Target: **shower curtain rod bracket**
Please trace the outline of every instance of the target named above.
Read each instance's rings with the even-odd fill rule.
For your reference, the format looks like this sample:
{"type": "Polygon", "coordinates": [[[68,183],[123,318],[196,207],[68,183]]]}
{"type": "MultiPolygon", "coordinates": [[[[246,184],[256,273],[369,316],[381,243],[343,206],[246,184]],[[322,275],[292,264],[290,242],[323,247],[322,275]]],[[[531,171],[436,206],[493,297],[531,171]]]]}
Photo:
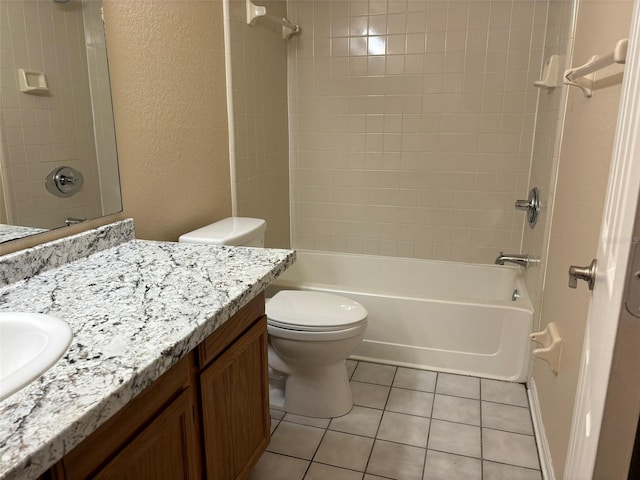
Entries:
{"type": "Polygon", "coordinates": [[[265,6],[256,5],[250,0],[246,0],[247,24],[255,26],[259,18],[264,18],[282,26],[282,37],[285,41],[291,36],[300,32],[300,28],[298,25],[294,24],[284,17],[281,18],[274,15],[268,14],[265,6]]]}
{"type": "Polygon", "coordinates": [[[606,55],[600,57],[596,55],[591,57],[586,64],[579,67],[569,69],[564,72],[564,83],[571,86],[576,86],[582,90],[585,97],[590,98],[593,93],[593,84],[595,80],[595,72],[610,65],[617,64],[625,64],[628,44],[628,39],[624,38],[617,42],[612,52],[606,55]],[[575,81],[580,78],[586,80],[582,82],[575,81]]]}

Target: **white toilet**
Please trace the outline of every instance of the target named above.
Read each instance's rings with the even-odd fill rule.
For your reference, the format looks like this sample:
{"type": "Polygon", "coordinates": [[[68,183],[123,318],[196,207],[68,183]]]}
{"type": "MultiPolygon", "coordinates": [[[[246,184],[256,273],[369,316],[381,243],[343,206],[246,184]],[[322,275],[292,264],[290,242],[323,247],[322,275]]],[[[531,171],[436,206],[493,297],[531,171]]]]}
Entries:
{"type": "MultiPolygon", "coordinates": [[[[324,418],[342,416],[351,410],[353,403],[345,361],[363,339],[367,325],[367,311],[362,305],[350,299],[331,294],[307,291],[283,290],[267,300],[266,311],[268,319],[269,353],[270,399],[272,408],[300,415],[324,418]]],[[[263,247],[266,221],[261,219],[234,216],[182,235],[178,242],[263,247]]]]}

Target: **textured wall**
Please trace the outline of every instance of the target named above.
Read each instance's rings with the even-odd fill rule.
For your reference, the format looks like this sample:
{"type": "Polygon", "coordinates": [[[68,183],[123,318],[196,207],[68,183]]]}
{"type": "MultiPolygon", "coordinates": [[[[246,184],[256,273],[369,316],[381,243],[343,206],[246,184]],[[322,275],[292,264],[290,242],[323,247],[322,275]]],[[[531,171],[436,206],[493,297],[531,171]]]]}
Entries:
{"type": "Polygon", "coordinates": [[[537,93],[532,84],[539,77],[548,2],[499,0],[485,1],[314,1],[290,3],[290,16],[302,26],[302,34],[290,43],[290,85],[292,148],[292,238],[294,247],[492,264],[499,250],[520,251],[523,221],[522,214],[513,210],[514,199],[525,197],[528,180],[537,93]]]}
{"type": "Polygon", "coordinates": [[[124,209],[124,215],[134,217],[138,238],[165,240],[176,240],[180,234],[231,214],[223,35],[222,3],[216,0],[155,1],[107,0],[104,6],[124,209]]]}

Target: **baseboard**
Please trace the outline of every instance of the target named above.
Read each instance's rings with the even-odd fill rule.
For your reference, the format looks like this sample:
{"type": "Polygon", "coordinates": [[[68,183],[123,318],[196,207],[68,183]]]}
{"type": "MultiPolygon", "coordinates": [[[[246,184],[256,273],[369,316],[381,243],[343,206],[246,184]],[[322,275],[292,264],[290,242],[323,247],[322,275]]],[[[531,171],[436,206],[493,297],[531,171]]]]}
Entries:
{"type": "Polygon", "coordinates": [[[555,480],[555,476],[549,447],[542,419],[535,381],[533,377],[529,379],[527,392],[531,411],[534,430],[541,466],[542,476],[544,480],[555,480]]]}

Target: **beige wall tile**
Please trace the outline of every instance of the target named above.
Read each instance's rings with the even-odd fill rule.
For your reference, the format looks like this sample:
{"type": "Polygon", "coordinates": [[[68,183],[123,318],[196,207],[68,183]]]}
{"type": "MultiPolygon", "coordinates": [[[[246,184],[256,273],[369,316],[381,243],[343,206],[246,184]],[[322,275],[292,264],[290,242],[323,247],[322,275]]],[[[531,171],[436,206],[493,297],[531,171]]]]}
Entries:
{"type": "MultiPolygon", "coordinates": [[[[235,169],[235,180],[232,187],[235,191],[236,203],[234,207],[234,215],[264,218],[268,225],[265,241],[266,246],[284,248],[290,245],[289,212],[289,158],[287,92],[287,43],[282,39],[279,27],[263,21],[254,26],[246,25],[245,0],[229,0],[229,22],[225,27],[229,29],[230,43],[227,47],[231,63],[230,83],[227,87],[232,98],[230,125],[234,148],[231,152],[231,161],[235,169]]],[[[298,57],[312,59],[329,56],[331,45],[328,38],[315,43],[312,36],[297,37],[298,57]]],[[[271,14],[282,17],[286,16],[286,2],[277,0],[262,2],[271,14]]],[[[313,143],[319,138],[309,135],[297,139],[299,147],[321,150],[323,142],[313,143]]],[[[313,132],[313,117],[301,117],[297,123],[302,132],[313,132]]],[[[301,80],[299,92],[305,95],[314,83],[301,80]]],[[[327,143],[342,141],[338,138],[324,139],[327,143]]],[[[324,131],[332,125],[328,122],[319,129],[324,131]]],[[[310,62],[308,68],[313,72],[314,66],[310,62]]],[[[313,18],[313,9],[307,12],[313,18]]],[[[318,17],[320,23],[325,21],[318,17]]]]}
{"type": "Polygon", "coordinates": [[[349,233],[349,252],[361,247],[381,254],[491,263],[499,249],[520,248],[512,240],[521,236],[522,223],[512,223],[512,204],[526,186],[530,166],[527,160],[530,155],[535,102],[526,103],[526,95],[537,93],[528,80],[530,74],[537,78],[540,61],[530,62],[529,45],[544,27],[533,1],[513,7],[510,1],[478,2],[369,2],[369,10],[354,14],[349,1],[291,2],[288,14],[310,32],[329,31],[331,46],[317,49],[309,59],[304,34],[289,44],[290,102],[298,122],[291,122],[292,233],[293,247],[303,244],[314,248],[345,243],[326,241],[332,232],[318,231],[318,240],[296,228],[296,224],[319,221],[313,210],[296,208],[311,201],[316,205],[327,203],[322,212],[326,219],[339,218],[347,222],[385,222],[383,243],[369,232],[358,230],[349,233]],[[313,172],[302,176],[295,173],[307,169],[310,163],[325,165],[333,187],[320,194],[310,186],[327,184],[313,172]],[[473,225],[457,223],[455,232],[449,229],[451,218],[479,218],[485,212],[494,223],[473,225]],[[430,232],[415,228],[429,225],[444,227],[430,232]],[[493,235],[496,222],[502,225],[501,235],[493,235]],[[327,60],[330,68],[319,69],[319,60],[327,60]],[[405,225],[414,229],[407,237],[405,225]],[[336,160],[347,155],[348,162],[336,160]]]}

